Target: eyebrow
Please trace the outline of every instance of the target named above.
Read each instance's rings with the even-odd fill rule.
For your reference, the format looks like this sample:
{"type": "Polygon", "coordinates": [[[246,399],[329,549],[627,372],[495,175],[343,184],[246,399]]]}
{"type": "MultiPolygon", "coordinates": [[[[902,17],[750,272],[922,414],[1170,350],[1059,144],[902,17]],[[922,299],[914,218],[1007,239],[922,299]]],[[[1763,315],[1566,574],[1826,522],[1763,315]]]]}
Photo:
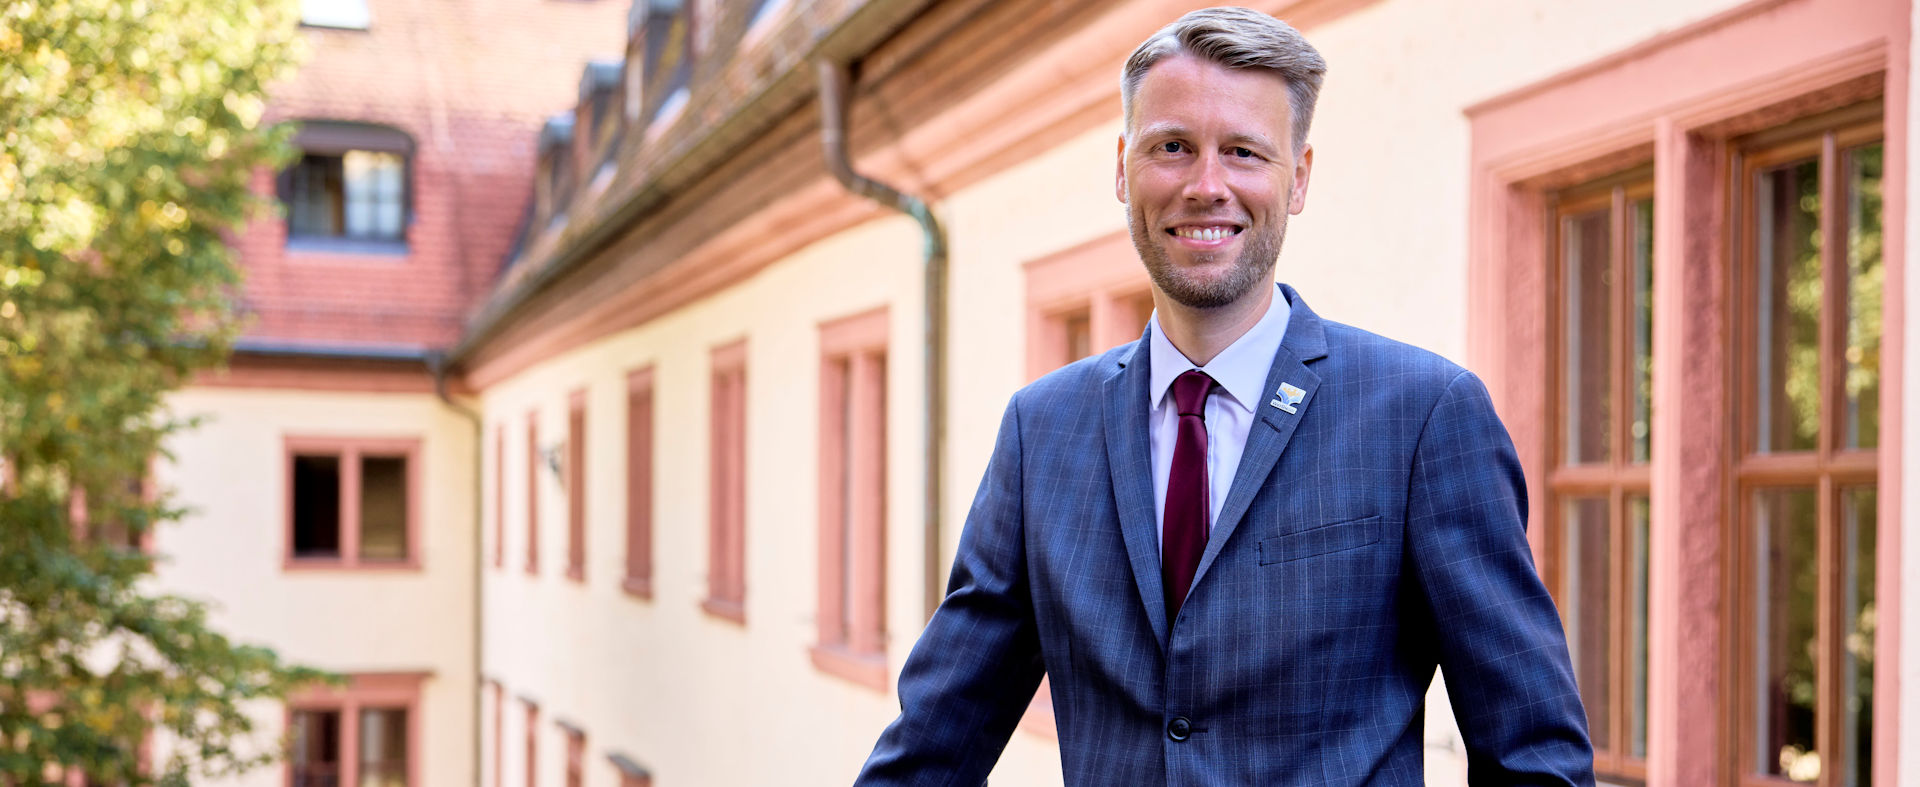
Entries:
{"type": "MultiPolygon", "coordinates": [[[[1164,137],[1193,137],[1191,130],[1182,125],[1171,123],[1163,123],[1140,129],[1133,139],[1142,140],[1164,137]]],[[[1265,136],[1244,132],[1236,132],[1226,135],[1225,141],[1230,144],[1262,149],[1275,150],[1281,146],[1265,136]]]]}

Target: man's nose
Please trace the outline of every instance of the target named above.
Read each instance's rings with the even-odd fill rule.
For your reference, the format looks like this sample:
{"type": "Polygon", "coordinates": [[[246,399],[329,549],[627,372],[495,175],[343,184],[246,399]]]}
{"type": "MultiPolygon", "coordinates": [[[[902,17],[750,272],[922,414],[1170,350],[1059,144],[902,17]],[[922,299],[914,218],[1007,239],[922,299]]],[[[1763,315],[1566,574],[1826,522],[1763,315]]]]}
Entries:
{"type": "Polygon", "coordinates": [[[1207,204],[1213,204],[1225,201],[1229,195],[1225,182],[1225,167],[1217,155],[1203,155],[1196,158],[1187,180],[1184,195],[1186,199],[1207,204]]]}

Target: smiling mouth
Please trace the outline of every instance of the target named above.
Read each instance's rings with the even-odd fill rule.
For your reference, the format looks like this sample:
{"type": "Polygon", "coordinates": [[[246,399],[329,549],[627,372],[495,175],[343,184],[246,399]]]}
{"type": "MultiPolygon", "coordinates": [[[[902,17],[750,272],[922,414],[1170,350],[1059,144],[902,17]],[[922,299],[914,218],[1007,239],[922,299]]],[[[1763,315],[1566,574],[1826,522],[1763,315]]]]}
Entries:
{"type": "Polygon", "coordinates": [[[1236,225],[1229,226],[1208,226],[1204,227],[1190,226],[1185,226],[1170,228],[1166,230],[1168,234],[1187,239],[1201,241],[1216,241],[1236,236],[1243,231],[1243,227],[1236,225]]]}

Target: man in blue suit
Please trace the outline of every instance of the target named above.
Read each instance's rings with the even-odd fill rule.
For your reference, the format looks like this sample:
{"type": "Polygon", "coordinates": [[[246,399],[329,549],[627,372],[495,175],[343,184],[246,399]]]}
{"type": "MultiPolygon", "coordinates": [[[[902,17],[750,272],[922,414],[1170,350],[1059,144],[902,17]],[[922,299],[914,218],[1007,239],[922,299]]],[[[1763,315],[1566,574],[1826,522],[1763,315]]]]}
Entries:
{"type": "Polygon", "coordinates": [[[1302,211],[1313,158],[1305,137],[1325,62],[1291,26],[1244,8],[1192,12],[1139,46],[1123,71],[1124,127],[1115,186],[1154,288],[1155,315],[1141,340],[1053,372],[1014,395],[960,543],[947,595],[901,671],[901,716],[882,734],[859,784],[980,785],[996,761],[1043,673],[1048,674],[1067,784],[1421,784],[1424,695],[1437,667],[1444,671],[1468,752],[1470,781],[1491,784],[1592,784],[1592,753],[1558,615],[1534,569],[1525,535],[1524,482],[1509,438],[1478,378],[1436,355],[1318,317],[1292,288],[1272,284],[1287,217],[1302,211]]]}

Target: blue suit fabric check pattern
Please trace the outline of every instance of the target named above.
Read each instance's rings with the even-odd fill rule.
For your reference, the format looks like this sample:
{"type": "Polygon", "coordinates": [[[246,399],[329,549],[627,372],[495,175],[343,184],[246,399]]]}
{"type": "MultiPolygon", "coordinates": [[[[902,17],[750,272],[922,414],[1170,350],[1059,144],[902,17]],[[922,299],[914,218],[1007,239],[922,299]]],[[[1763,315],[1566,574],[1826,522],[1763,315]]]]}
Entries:
{"type": "Polygon", "coordinates": [[[858,780],[863,785],[980,785],[996,762],[1044,672],[1050,677],[1064,776],[1069,785],[1417,785],[1423,783],[1424,694],[1437,668],[1443,670],[1465,742],[1472,784],[1592,785],[1592,753],[1558,615],[1533,566],[1525,534],[1525,484],[1510,440],[1478,378],[1436,355],[1316,316],[1291,287],[1281,287],[1294,312],[1264,390],[1293,386],[1292,410],[1263,405],[1179,615],[1170,615],[1164,600],[1149,466],[1145,340],[1066,366],[1016,393],[1006,411],[993,454],[962,534],[946,598],[904,663],[898,687],[902,713],[883,733],[858,780]]]}

